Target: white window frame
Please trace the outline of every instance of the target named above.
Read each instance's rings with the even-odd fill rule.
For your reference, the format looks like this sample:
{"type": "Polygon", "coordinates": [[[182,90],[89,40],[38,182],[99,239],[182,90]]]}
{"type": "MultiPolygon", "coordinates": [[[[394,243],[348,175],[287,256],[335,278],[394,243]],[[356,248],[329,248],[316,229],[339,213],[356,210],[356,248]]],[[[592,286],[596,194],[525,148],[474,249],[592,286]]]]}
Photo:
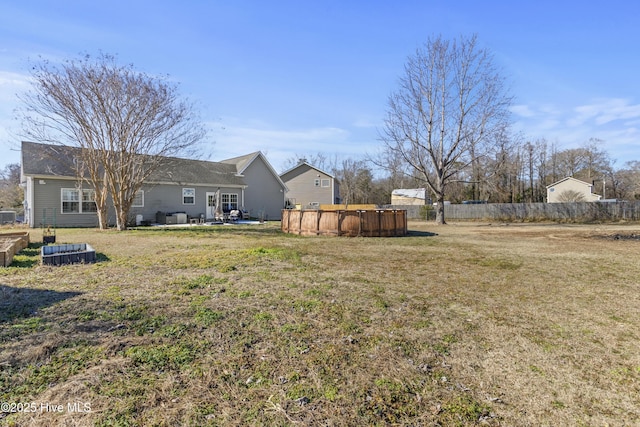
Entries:
{"type": "Polygon", "coordinates": [[[61,188],[61,214],[76,214],[81,213],[81,207],[80,194],[78,188],[61,188]],[[74,203],[77,207],[76,209],[68,210],[65,209],[65,203],[74,203]]]}
{"type": "Polygon", "coordinates": [[[182,204],[185,205],[194,205],[196,204],[195,200],[196,192],[195,188],[182,188],[182,204]],[[186,198],[190,198],[193,200],[190,202],[185,202],[186,198]]]}
{"type": "Polygon", "coordinates": [[[95,194],[94,190],[90,189],[68,188],[61,188],[61,208],[60,212],[63,214],[72,214],[93,213],[97,213],[97,206],[93,209],[83,209],[83,204],[93,202],[95,207],[95,194]],[[72,203],[77,205],[77,209],[69,210],[65,209],[65,203],[72,203]],[[65,194],[67,196],[71,195],[75,197],[65,198],[65,194]],[[85,198],[85,195],[90,195],[90,198],[85,198]]]}
{"type": "Polygon", "coordinates": [[[320,181],[322,181],[318,178],[314,179],[314,186],[316,187],[320,187],[320,181]]]}
{"type": "Polygon", "coordinates": [[[228,212],[232,210],[236,210],[239,209],[238,205],[239,197],[237,193],[221,193],[221,204],[223,211],[228,212]]]}
{"type": "Polygon", "coordinates": [[[97,213],[97,206],[95,203],[95,191],[91,189],[81,189],[81,198],[80,209],[81,213],[97,213]],[[93,207],[89,209],[85,209],[85,204],[92,204],[93,207]],[[88,196],[85,198],[86,194],[88,196]]]}
{"type": "Polygon", "coordinates": [[[131,207],[137,208],[140,207],[144,207],[144,190],[138,190],[133,200],[131,207]],[[137,199],[138,200],[141,202],[138,204],[136,204],[137,199]]]}
{"type": "Polygon", "coordinates": [[[326,178],[321,180],[321,187],[326,188],[330,187],[330,179],[326,179],[326,178]]]}

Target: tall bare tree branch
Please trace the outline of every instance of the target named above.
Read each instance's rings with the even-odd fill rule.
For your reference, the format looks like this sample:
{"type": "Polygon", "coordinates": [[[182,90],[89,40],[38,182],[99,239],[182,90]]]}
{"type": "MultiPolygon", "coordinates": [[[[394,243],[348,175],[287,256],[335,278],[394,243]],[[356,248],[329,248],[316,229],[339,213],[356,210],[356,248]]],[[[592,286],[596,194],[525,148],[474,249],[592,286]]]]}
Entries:
{"type": "Polygon", "coordinates": [[[190,103],[180,98],[176,85],[165,79],[136,71],[131,65],[124,66],[118,65],[114,56],[102,54],[95,58],[89,56],[57,65],[45,61],[33,67],[33,89],[21,97],[25,107],[23,116],[25,133],[36,141],[81,147],[81,159],[74,159],[78,178],[87,182],[94,188],[100,226],[106,228],[107,198],[111,197],[116,213],[117,229],[126,229],[129,209],[142,185],[168,156],[189,155],[206,133],[199,122],[190,103]]]}

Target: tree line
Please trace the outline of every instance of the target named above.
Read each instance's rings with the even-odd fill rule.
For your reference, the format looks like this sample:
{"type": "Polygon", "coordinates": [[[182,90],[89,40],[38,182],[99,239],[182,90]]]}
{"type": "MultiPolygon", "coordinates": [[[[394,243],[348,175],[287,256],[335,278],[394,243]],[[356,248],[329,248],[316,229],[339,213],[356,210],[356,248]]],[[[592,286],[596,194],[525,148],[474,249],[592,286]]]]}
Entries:
{"type": "MultiPolygon", "coordinates": [[[[491,203],[534,203],[546,201],[546,187],[568,176],[593,184],[593,192],[605,199],[630,200],[640,200],[640,161],[626,161],[619,169],[614,166],[615,162],[603,147],[604,141],[592,137],[578,148],[560,149],[558,143],[550,143],[545,139],[509,144],[510,150],[500,150],[495,156],[478,162],[476,175],[471,167],[461,168],[448,185],[447,201],[458,203],[471,200],[479,200],[491,203]]],[[[373,159],[369,157],[340,159],[336,154],[332,157],[322,153],[297,155],[288,160],[287,164],[293,166],[301,158],[336,177],[340,183],[341,198],[345,203],[387,205],[391,203],[391,193],[394,189],[409,188],[425,188],[425,182],[421,177],[413,173],[398,160],[394,161],[384,156],[373,159]],[[387,163],[385,168],[378,167],[382,163],[387,163]]],[[[566,202],[581,201],[579,194],[572,196],[568,194],[566,202]]],[[[426,203],[435,203],[435,196],[428,192],[426,203]]]]}

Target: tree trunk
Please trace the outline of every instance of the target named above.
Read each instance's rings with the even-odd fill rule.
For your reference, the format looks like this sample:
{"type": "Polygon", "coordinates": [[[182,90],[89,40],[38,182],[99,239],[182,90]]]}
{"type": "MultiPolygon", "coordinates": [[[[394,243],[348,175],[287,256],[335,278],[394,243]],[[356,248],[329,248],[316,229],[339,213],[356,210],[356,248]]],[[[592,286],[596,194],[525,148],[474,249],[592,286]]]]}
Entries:
{"type": "Polygon", "coordinates": [[[444,212],[444,199],[440,197],[438,197],[436,209],[436,224],[441,225],[442,225],[446,224],[444,212]]]}
{"type": "MultiPolygon", "coordinates": [[[[102,182],[102,188],[94,187],[94,201],[96,205],[98,221],[98,227],[103,230],[108,229],[108,208],[107,204],[108,194],[108,189],[106,183],[107,178],[105,173],[102,182]]],[[[93,180],[97,183],[99,181],[93,180]]]]}
{"type": "Polygon", "coordinates": [[[117,223],[117,228],[119,231],[123,231],[127,229],[129,221],[129,214],[131,203],[127,198],[125,194],[123,194],[124,190],[120,190],[123,192],[118,193],[118,199],[117,204],[115,207],[116,211],[117,223]]]}
{"type": "Polygon", "coordinates": [[[127,213],[124,213],[122,209],[117,207],[116,212],[116,227],[118,231],[123,231],[127,229],[127,213]]]}
{"type": "Polygon", "coordinates": [[[108,228],[107,213],[106,205],[104,208],[102,208],[98,207],[97,213],[98,221],[98,228],[104,230],[108,228]]]}
{"type": "MultiPolygon", "coordinates": [[[[436,204],[436,216],[435,220],[437,225],[442,225],[446,224],[444,208],[445,205],[444,200],[445,198],[444,183],[440,182],[440,188],[435,190],[436,204]]],[[[442,181],[442,177],[439,177],[439,180],[442,181]]]]}

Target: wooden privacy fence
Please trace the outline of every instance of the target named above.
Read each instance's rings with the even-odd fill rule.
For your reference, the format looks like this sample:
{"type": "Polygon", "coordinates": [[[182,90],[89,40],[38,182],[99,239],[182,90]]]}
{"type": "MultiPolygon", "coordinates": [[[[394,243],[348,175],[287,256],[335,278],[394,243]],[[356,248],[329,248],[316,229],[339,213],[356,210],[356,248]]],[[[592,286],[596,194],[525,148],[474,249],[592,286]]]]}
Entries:
{"type": "MultiPolygon", "coordinates": [[[[445,220],[482,220],[505,221],[552,221],[575,222],[604,221],[640,221],[640,201],[619,201],[617,202],[578,202],[556,203],[515,203],[459,204],[445,205],[445,220]]],[[[433,207],[427,205],[419,206],[406,206],[392,205],[393,208],[406,209],[409,218],[434,219],[434,212],[433,207]]]]}
{"type": "Polygon", "coordinates": [[[407,219],[406,210],[391,209],[387,210],[285,210],[282,213],[281,229],[284,232],[302,235],[312,235],[381,237],[403,236],[407,234],[407,219]]]}

